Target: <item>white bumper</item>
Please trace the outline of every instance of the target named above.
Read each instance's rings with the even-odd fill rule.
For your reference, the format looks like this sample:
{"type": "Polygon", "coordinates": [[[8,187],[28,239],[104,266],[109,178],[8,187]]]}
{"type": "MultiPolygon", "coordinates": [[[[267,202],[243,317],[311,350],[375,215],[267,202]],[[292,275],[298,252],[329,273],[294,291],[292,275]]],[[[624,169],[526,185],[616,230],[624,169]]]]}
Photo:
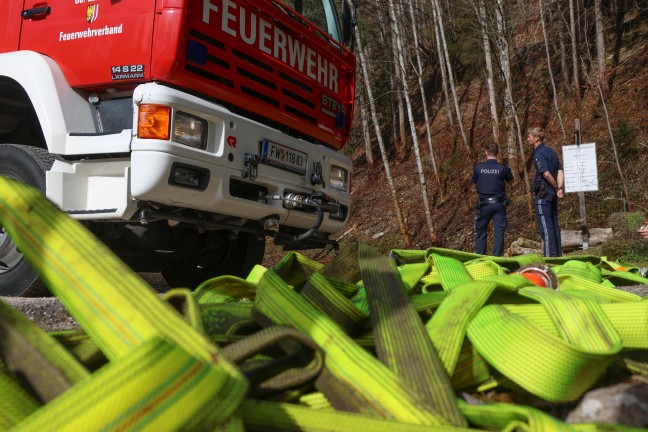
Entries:
{"type": "MultiPolygon", "coordinates": [[[[64,209],[80,219],[131,219],[136,212],[138,200],[176,207],[194,209],[244,219],[257,220],[276,215],[282,225],[307,229],[315,224],[316,214],[285,209],[281,200],[271,199],[254,201],[240,196],[231,187],[232,182],[267,192],[268,196],[282,197],[287,193],[307,194],[319,191],[347,208],[350,204],[350,192],[331,189],[329,179],[331,165],[337,165],[351,172],[351,162],[347,157],[331,149],[290,137],[276,130],[232,113],[224,107],[170,88],[154,84],[145,84],[137,88],[133,97],[135,104],[162,104],[207,120],[209,129],[207,150],[199,150],[170,141],[143,139],[133,136],[130,144],[131,160],[80,161],[73,163],[57,162],[48,176],[48,195],[64,209]],[[265,139],[307,155],[306,173],[297,173],[260,162],[253,172],[255,178],[245,177],[248,172],[245,162],[246,155],[259,156],[260,142],[265,139]],[[199,170],[208,180],[198,189],[174,185],[171,180],[172,168],[177,165],[199,170]],[[320,165],[324,184],[312,184],[311,180],[316,164],[320,165]]],[[[343,228],[345,221],[335,220],[325,216],[320,231],[334,234],[343,228]]],[[[137,120],[137,106],[134,106],[134,125],[137,120]]]]}

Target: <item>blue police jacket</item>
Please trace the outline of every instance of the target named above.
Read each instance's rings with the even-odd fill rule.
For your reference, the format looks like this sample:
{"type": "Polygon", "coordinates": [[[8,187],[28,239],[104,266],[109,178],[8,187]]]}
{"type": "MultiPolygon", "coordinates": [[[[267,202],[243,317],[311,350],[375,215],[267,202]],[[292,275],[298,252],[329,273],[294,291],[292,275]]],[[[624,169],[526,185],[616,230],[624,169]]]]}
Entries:
{"type": "Polygon", "coordinates": [[[505,191],[505,182],[509,182],[513,180],[513,175],[510,169],[507,165],[499,163],[494,159],[487,159],[486,161],[476,164],[473,170],[472,183],[476,184],[478,194],[480,201],[490,198],[504,198],[506,194],[505,191]]]}
{"type": "Polygon", "coordinates": [[[545,183],[545,189],[548,195],[556,195],[556,191],[548,184],[544,180],[543,173],[548,171],[557,181],[557,175],[559,170],[563,170],[557,154],[554,150],[542,143],[537,146],[534,152],[534,163],[536,170],[536,174],[534,180],[535,184],[545,183]]]}

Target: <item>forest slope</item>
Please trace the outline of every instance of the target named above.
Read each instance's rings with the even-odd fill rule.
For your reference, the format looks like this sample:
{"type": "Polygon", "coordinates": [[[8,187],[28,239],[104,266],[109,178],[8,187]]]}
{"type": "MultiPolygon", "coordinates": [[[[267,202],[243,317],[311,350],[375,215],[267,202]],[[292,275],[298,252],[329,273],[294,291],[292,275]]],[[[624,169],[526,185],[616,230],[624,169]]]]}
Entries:
{"type": "MultiPolygon", "coordinates": [[[[610,227],[614,214],[630,210],[639,214],[630,224],[640,223],[639,217],[648,217],[648,52],[648,34],[645,25],[624,34],[618,53],[618,64],[611,73],[611,90],[603,107],[592,70],[586,78],[580,103],[567,93],[558,91],[558,102],[567,140],[563,139],[562,129],[555,113],[550,82],[547,73],[540,73],[545,67],[544,47],[539,45],[536,38],[525,36],[519,40],[530,45],[516,47],[527,56],[514,76],[518,77],[516,84],[521,130],[537,125],[546,129],[546,144],[561,152],[562,145],[573,145],[573,130],[576,120],[581,124],[581,143],[596,143],[599,191],[585,193],[586,224],[590,227],[610,227]],[[625,177],[629,199],[625,199],[621,174],[625,177]],[[611,135],[614,139],[620,171],[617,166],[611,135]]],[[[434,227],[437,239],[433,241],[427,226],[415,156],[412,150],[404,157],[397,157],[392,142],[387,143],[390,158],[389,164],[407,228],[417,249],[439,246],[472,252],[474,238],[473,221],[476,196],[470,182],[473,164],[483,158],[483,143],[493,139],[487,93],[480,74],[465,74],[458,84],[464,126],[469,139],[469,149],[463,146],[455,129],[449,127],[442,94],[437,91],[431,99],[431,128],[441,183],[437,185],[432,167],[428,162],[424,126],[419,122],[416,130],[424,167],[434,227]]],[[[399,225],[376,140],[372,133],[373,154],[377,162],[373,169],[368,165],[363,140],[362,128],[356,111],[355,136],[347,150],[354,162],[353,185],[353,203],[348,228],[337,236],[342,246],[357,241],[369,243],[385,252],[406,247],[399,225]]],[[[508,209],[509,226],[506,233],[506,246],[519,237],[539,240],[526,185],[530,181],[521,165],[514,168],[516,181],[509,193],[514,202],[508,209]]],[[[570,193],[558,205],[562,230],[580,230],[582,223],[578,193],[570,193]]],[[[648,261],[648,247],[629,252],[626,257],[648,261]]],[[[532,176],[533,169],[530,165],[531,150],[524,141],[527,168],[532,176]]],[[[330,253],[313,251],[307,255],[325,259],[330,253]]],[[[388,126],[382,124],[384,138],[389,137],[388,126]]],[[[418,91],[413,85],[412,100],[416,102],[418,91]]],[[[423,118],[419,102],[416,119],[423,118]]],[[[501,137],[507,136],[501,120],[501,137]]],[[[389,113],[383,112],[381,118],[390,119],[389,113]]]]}

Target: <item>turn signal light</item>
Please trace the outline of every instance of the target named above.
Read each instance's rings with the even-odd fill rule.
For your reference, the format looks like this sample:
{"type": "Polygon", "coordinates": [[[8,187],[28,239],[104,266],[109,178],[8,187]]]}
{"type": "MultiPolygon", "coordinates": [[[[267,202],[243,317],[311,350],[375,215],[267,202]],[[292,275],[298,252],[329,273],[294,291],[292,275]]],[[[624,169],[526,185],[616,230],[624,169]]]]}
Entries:
{"type": "Polygon", "coordinates": [[[143,104],[139,106],[138,125],[138,137],[144,139],[153,139],[168,140],[170,136],[171,108],[166,106],[150,104],[143,104]]]}

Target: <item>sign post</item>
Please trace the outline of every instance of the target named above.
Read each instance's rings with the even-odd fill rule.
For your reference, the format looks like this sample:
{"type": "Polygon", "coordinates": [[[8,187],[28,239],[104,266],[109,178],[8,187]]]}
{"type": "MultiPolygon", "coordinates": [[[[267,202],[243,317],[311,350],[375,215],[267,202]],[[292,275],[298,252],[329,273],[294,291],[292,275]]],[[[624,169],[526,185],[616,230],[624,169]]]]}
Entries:
{"type": "Polygon", "coordinates": [[[580,123],[577,119],[574,131],[574,139],[575,145],[567,146],[563,146],[563,154],[565,185],[565,193],[574,192],[578,192],[579,196],[583,250],[589,249],[589,233],[586,220],[585,198],[584,191],[598,191],[598,182],[596,158],[596,143],[591,143],[581,144],[580,123]]]}

